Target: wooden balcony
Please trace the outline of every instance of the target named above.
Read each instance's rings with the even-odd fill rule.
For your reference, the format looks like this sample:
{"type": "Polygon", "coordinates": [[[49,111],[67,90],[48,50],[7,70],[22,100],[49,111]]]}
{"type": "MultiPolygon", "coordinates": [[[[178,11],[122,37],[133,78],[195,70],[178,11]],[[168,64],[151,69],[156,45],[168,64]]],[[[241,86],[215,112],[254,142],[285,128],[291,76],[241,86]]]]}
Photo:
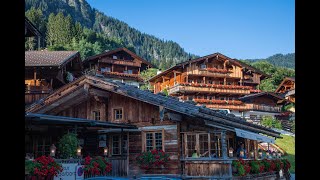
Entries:
{"type": "Polygon", "coordinates": [[[250,104],[238,103],[235,99],[234,103],[232,100],[227,102],[226,100],[225,103],[213,103],[209,100],[205,101],[200,101],[196,99],[195,98],[195,102],[199,103],[197,104],[202,104],[206,105],[207,108],[222,109],[238,110],[245,111],[262,111],[267,112],[280,113],[281,111],[281,107],[261,105],[254,104],[250,104]]]}
{"type": "Polygon", "coordinates": [[[170,88],[168,90],[169,95],[172,95],[180,93],[193,92],[211,93],[228,94],[239,94],[243,95],[250,94],[250,86],[242,86],[224,85],[206,84],[198,83],[200,84],[183,83],[179,83],[181,84],[177,84],[170,88]]]}
{"type": "Polygon", "coordinates": [[[118,78],[133,79],[139,81],[143,81],[143,80],[140,76],[139,74],[130,74],[126,73],[114,72],[104,72],[102,73],[101,71],[97,71],[96,73],[101,75],[113,77],[118,78]]]}
{"type": "MultiPolygon", "coordinates": [[[[230,77],[230,73],[231,73],[233,72],[222,69],[216,69],[212,70],[208,69],[195,69],[197,70],[193,70],[186,73],[186,75],[200,76],[215,77],[230,77]]],[[[240,77],[239,78],[240,80],[240,77]]]]}
{"type": "Polygon", "coordinates": [[[101,59],[97,62],[108,63],[117,65],[130,66],[137,67],[141,67],[141,63],[130,61],[132,60],[122,60],[118,59],[104,58],[106,59],[101,59]]]}

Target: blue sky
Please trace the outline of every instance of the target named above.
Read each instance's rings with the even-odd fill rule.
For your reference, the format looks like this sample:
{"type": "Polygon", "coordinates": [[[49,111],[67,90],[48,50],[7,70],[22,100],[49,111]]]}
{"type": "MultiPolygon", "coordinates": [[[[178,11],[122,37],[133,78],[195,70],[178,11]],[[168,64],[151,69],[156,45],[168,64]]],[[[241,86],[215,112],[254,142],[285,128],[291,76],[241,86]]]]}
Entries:
{"type": "Polygon", "coordinates": [[[137,29],[142,32],[153,35],[161,39],[176,41],[186,51],[198,55],[203,56],[217,52],[224,54],[232,58],[243,59],[266,58],[277,53],[281,53],[286,54],[295,52],[295,0],[86,0],[91,6],[103,12],[107,15],[118,19],[137,29]]]}

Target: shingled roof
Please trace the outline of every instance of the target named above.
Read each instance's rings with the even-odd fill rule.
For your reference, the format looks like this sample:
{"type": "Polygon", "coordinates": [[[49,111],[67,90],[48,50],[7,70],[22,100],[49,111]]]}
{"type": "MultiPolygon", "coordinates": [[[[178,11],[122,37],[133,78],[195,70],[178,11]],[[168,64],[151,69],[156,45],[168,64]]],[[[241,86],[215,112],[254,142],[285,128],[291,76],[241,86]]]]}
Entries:
{"type": "Polygon", "coordinates": [[[25,51],[25,66],[60,66],[66,63],[70,60],[71,60],[75,57],[80,55],[78,51],[50,51],[44,50],[42,51],[25,51]]]}
{"type": "Polygon", "coordinates": [[[46,113],[42,110],[49,106],[56,107],[55,102],[63,98],[62,94],[69,95],[71,91],[69,89],[67,94],[63,92],[69,87],[74,87],[75,90],[78,89],[85,84],[89,84],[91,86],[125,96],[150,104],[158,106],[162,106],[166,109],[195,119],[209,121],[221,127],[235,128],[239,128],[253,132],[260,133],[279,138],[281,138],[280,133],[277,132],[269,128],[247,122],[244,119],[236,117],[230,117],[207,108],[194,105],[188,103],[182,102],[170,96],[165,96],[158,94],[154,94],[148,91],[141,90],[134,86],[129,85],[119,82],[115,82],[107,79],[89,75],[83,75],[82,77],[64,86],[57,90],[47,97],[43,99],[39,102],[34,103],[26,109],[27,112],[40,113],[46,113]]]}
{"type": "Polygon", "coordinates": [[[103,53],[92,56],[89,57],[84,60],[83,59],[83,63],[85,63],[92,60],[98,59],[98,58],[113,54],[120,51],[124,51],[129,54],[133,57],[142,61],[142,63],[149,65],[151,67],[153,67],[153,65],[149,62],[146,60],[145,60],[134,53],[128,49],[123,47],[121,48],[119,48],[105,52],[103,52],[103,53]]]}
{"type": "Polygon", "coordinates": [[[236,59],[233,59],[222,54],[218,52],[209,55],[194,59],[180,63],[164,71],[149,79],[149,81],[155,80],[155,79],[164,75],[170,72],[171,71],[189,64],[192,63],[204,60],[208,58],[217,57],[222,57],[223,59],[227,59],[231,62],[238,65],[239,66],[244,67],[252,71],[260,74],[264,76],[265,77],[270,77],[270,75],[268,75],[265,73],[254,67],[244,63],[236,59]]]}
{"type": "Polygon", "coordinates": [[[277,93],[267,92],[259,92],[261,93],[256,93],[243,96],[239,98],[238,99],[242,101],[246,101],[245,100],[254,98],[262,96],[268,95],[279,100],[284,100],[284,97],[281,96],[276,94],[277,93]]]}

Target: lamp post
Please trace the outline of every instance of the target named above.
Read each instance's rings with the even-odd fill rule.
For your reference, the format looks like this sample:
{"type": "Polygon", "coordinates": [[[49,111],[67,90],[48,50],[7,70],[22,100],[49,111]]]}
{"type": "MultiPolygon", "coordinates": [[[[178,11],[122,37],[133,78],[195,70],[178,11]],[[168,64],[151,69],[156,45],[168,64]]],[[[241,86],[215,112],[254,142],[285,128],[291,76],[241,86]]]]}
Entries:
{"type": "Polygon", "coordinates": [[[81,155],[82,147],[79,145],[77,149],[77,156],[80,157],[81,155]]]}
{"type": "Polygon", "coordinates": [[[54,144],[53,143],[50,147],[50,156],[54,157],[56,152],[56,148],[54,144]]]}

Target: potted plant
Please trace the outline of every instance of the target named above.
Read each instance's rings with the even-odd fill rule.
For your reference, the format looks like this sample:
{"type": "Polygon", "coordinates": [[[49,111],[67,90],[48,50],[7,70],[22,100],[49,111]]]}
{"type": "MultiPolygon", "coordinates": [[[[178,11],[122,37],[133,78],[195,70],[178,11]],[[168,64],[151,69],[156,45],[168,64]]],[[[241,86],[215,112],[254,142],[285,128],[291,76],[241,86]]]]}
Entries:
{"type": "Polygon", "coordinates": [[[26,160],[25,163],[25,168],[26,170],[28,175],[28,179],[33,180],[51,180],[57,175],[61,172],[63,171],[62,167],[59,163],[55,162],[55,161],[52,157],[48,156],[42,156],[30,161],[32,160],[26,160]]]}
{"type": "Polygon", "coordinates": [[[142,169],[149,170],[154,167],[162,167],[163,169],[163,165],[170,160],[169,155],[162,150],[160,150],[154,149],[154,150],[143,152],[138,155],[136,159],[137,161],[137,162],[142,169]]]}
{"type": "Polygon", "coordinates": [[[59,153],[60,157],[65,159],[72,158],[76,158],[76,154],[79,143],[78,139],[77,138],[77,134],[73,133],[68,133],[64,135],[63,135],[59,141],[58,144],[59,153]]]}

